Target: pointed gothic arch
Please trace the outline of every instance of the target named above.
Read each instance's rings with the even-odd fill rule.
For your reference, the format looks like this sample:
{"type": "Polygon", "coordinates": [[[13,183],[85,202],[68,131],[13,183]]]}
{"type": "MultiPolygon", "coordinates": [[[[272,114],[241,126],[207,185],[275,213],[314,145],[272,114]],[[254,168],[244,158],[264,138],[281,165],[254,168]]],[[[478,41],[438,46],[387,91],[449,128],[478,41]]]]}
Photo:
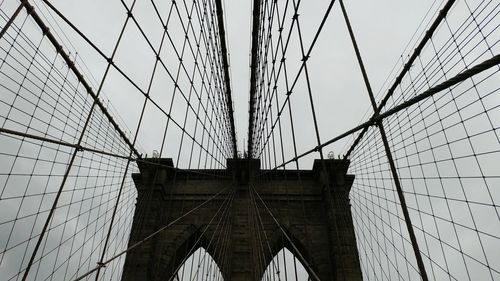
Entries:
{"type": "Polygon", "coordinates": [[[275,254],[273,258],[267,266],[262,275],[261,279],[262,281],[277,280],[287,280],[292,281],[307,280],[311,280],[310,274],[304,265],[297,256],[292,253],[287,247],[283,247],[275,254]]]}
{"type": "MultiPolygon", "coordinates": [[[[174,280],[172,277],[176,276],[176,274],[196,253],[202,251],[204,255],[203,260],[209,258],[216,265],[218,269],[222,268],[221,264],[222,260],[221,252],[214,243],[211,243],[211,238],[214,231],[205,225],[198,227],[192,225],[188,227],[175,238],[175,245],[177,246],[174,252],[171,251],[167,253],[171,258],[167,263],[163,263],[161,269],[161,276],[168,278],[167,280],[174,280]]],[[[223,278],[225,274],[221,273],[223,278]]]]}
{"type": "Polygon", "coordinates": [[[175,274],[172,280],[176,281],[207,280],[223,280],[225,279],[220,266],[215,260],[213,256],[209,253],[205,247],[200,246],[189,255],[180,266],[175,274]]]}
{"type": "MultiPolygon", "coordinates": [[[[274,228],[273,234],[270,237],[268,246],[270,250],[269,254],[265,255],[264,263],[266,266],[264,270],[261,274],[263,277],[267,270],[282,258],[279,257],[284,253],[289,256],[292,261],[295,259],[298,264],[300,264],[300,268],[303,269],[307,276],[313,276],[317,275],[318,270],[315,265],[313,257],[306,246],[307,236],[304,230],[297,227],[292,226],[288,227],[283,226],[274,228]]],[[[296,279],[287,279],[291,281],[296,279]]],[[[298,279],[301,280],[308,280],[306,279],[298,279]]]]}

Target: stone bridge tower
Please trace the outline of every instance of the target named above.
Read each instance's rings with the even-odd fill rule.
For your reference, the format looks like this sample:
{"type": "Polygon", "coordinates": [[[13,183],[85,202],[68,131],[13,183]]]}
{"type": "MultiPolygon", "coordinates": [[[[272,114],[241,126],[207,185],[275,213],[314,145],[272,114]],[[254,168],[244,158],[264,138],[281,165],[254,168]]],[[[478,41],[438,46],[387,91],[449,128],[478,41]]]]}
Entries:
{"type": "Polygon", "coordinates": [[[204,247],[220,267],[225,280],[238,281],[260,280],[265,269],[257,266],[259,259],[268,265],[274,256],[285,246],[306,266],[312,281],[316,279],[311,271],[321,280],[362,280],[348,196],[354,177],[346,174],[350,160],[331,159],[314,161],[312,170],[287,170],[267,171],[261,170],[259,160],[249,159],[228,159],[227,170],[216,170],[214,175],[214,170],[175,170],[171,159],[150,159],[139,163],[140,173],[132,175],[138,191],[137,205],[129,245],[134,244],[219,192],[227,193],[233,192],[229,215],[230,229],[227,236],[229,248],[223,258],[217,254],[216,245],[208,242],[214,231],[210,221],[223,202],[223,196],[219,196],[183,218],[140,246],[129,252],[126,258],[122,280],[167,280],[175,274],[181,263],[199,247],[204,247]],[[261,221],[260,235],[267,238],[266,245],[273,255],[258,257],[255,221],[258,216],[261,221]],[[249,211],[252,203],[259,214],[249,211]]]}

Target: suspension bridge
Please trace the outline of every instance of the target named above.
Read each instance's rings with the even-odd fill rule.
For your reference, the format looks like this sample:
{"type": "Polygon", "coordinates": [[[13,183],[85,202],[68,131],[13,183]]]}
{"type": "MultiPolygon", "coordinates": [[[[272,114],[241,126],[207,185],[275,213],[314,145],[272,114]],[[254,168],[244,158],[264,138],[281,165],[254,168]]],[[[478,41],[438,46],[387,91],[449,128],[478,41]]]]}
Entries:
{"type": "Polygon", "coordinates": [[[231,43],[240,39],[228,36],[228,10],[223,0],[123,0],[82,3],[51,0],[0,0],[0,280],[493,280],[500,280],[500,30],[500,4],[492,0],[429,0],[408,31],[409,41],[400,53],[390,54],[396,63],[382,82],[373,57],[366,55],[392,35],[359,33],[360,27],[378,24],[361,20],[353,1],[253,0],[248,12],[251,18],[249,33],[238,29],[239,36],[250,37],[248,82],[232,76],[231,43]],[[248,102],[248,121],[237,136],[237,115],[243,114],[234,102],[243,96],[248,102]],[[242,93],[233,85],[247,82],[249,91],[242,93]]]}

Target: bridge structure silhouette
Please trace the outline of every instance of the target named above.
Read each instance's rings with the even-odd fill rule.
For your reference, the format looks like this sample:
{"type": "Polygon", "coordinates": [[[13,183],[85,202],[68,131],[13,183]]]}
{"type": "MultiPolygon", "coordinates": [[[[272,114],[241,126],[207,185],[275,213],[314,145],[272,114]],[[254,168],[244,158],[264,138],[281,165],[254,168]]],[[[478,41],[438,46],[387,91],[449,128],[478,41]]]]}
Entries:
{"type": "Polygon", "coordinates": [[[68,9],[68,3],[45,0],[0,1],[0,280],[433,280],[500,280],[500,45],[500,6],[496,1],[451,0],[433,1],[381,89],[374,90],[370,69],[376,67],[365,63],[363,54],[378,44],[359,45],[356,27],[370,22],[353,22],[349,2],[341,0],[313,4],[298,0],[252,1],[248,134],[239,152],[235,123],[233,89],[224,4],[222,0],[122,1],[99,2],[91,14],[68,9]],[[330,74],[329,65],[341,60],[328,53],[337,40],[330,38],[332,17],[341,25],[352,56],[345,68],[355,66],[360,93],[329,93],[346,76],[330,74]],[[346,112],[334,105],[338,99],[362,99],[370,107],[359,123],[349,123],[333,111],[346,112]],[[342,130],[330,133],[337,123],[342,130]]]}

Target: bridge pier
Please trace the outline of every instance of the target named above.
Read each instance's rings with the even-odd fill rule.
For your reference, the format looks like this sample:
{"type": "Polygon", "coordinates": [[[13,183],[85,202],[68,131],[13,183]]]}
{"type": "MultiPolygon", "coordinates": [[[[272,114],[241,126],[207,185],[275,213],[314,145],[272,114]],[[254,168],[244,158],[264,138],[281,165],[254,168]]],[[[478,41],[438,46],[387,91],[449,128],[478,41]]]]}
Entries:
{"type": "Polygon", "coordinates": [[[169,280],[188,256],[199,247],[204,247],[220,268],[225,280],[238,281],[260,280],[267,266],[278,252],[285,247],[295,255],[309,272],[311,279],[330,280],[362,280],[361,271],[349,204],[348,194],[355,176],[347,175],[348,160],[315,160],[312,170],[292,170],[266,171],[260,169],[259,160],[247,159],[228,159],[226,170],[175,170],[171,159],[149,159],[138,163],[140,173],[132,175],[138,191],[137,205],[129,245],[133,244],[167,224],[222,190],[220,195],[127,254],[122,280],[169,280]],[[224,238],[217,231],[217,219],[210,221],[225,203],[228,207],[224,238]],[[227,252],[220,249],[222,243],[228,247],[227,252]],[[218,177],[207,174],[216,173],[218,177]]]}

